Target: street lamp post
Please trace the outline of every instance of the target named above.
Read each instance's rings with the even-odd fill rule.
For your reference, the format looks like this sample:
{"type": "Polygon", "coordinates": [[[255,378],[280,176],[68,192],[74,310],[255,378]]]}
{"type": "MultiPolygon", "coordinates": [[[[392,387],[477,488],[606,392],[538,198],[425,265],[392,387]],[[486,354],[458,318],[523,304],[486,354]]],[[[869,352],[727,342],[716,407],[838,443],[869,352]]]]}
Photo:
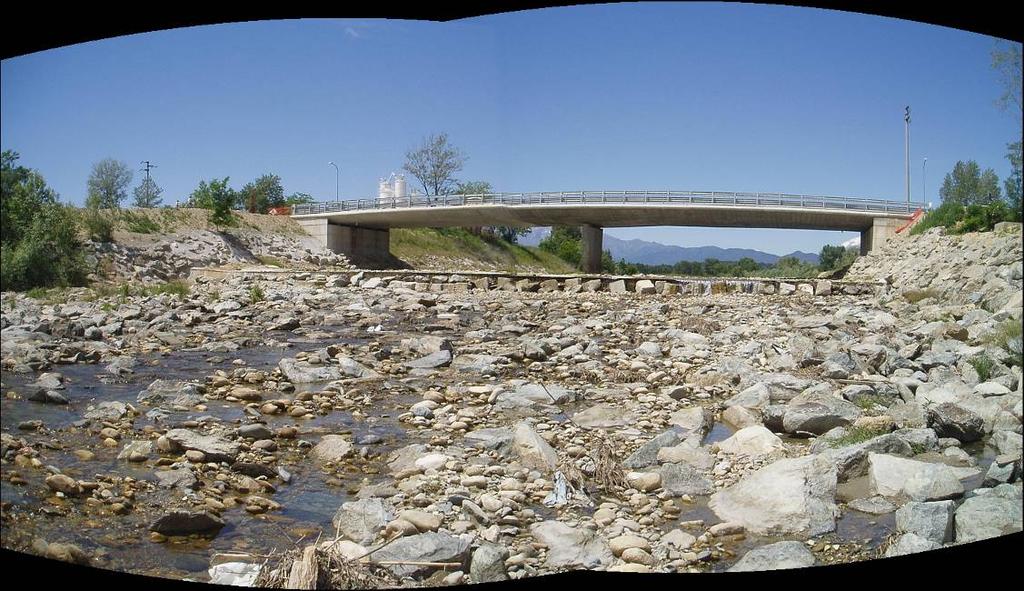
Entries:
{"type": "Polygon", "coordinates": [[[906,192],[907,203],[909,207],[911,196],[911,187],[909,155],[909,127],[911,120],[910,111],[910,107],[906,105],[905,116],[905,160],[906,192]]]}
{"type": "Polygon", "coordinates": [[[336,164],[332,161],[328,164],[336,168],[336,202],[339,201],[340,195],[340,172],[336,164]]]}
{"type": "Polygon", "coordinates": [[[922,168],[922,202],[925,200],[927,195],[926,190],[926,177],[925,175],[926,171],[927,157],[925,157],[923,161],[922,168]]]}

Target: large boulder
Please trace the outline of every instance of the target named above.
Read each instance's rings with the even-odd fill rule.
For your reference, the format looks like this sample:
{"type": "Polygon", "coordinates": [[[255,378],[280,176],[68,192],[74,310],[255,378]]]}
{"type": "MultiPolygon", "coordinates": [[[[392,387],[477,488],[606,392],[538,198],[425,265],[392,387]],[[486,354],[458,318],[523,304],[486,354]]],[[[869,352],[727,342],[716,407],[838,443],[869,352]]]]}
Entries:
{"type": "Polygon", "coordinates": [[[570,567],[592,569],[610,564],[614,559],[611,549],[603,538],[590,530],[574,528],[557,521],[550,520],[530,525],[530,531],[534,538],[548,547],[547,558],[545,564],[548,568],[570,567]]]}
{"type": "Polygon", "coordinates": [[[223,520],[215,515],[205,512],[193,512],[178,510],[174,510],[158,518],[150,527],[150,531],[169,536],[183,536],[195,534],[216,534],[226,524],[223,520]]]}
{"type": "Polygon", "coordinates": [[[971,411],[957,404],[946,402],[927,409],[926,414],[928,426],[932,428],[939,437],[952,437],[964,442],[976,441],[982,438],[985,432],[985,423],[982,417],[971,411]]]}
{"type": "Polygon", "coordinates": [[[897,532],[912,533],[930,541],[940,544],[952,541],[953,533],[954,502],[949,500],[933,502],[910,502],[897,510],[895,515],[897,532]]]}
{"type": "Polygon", "coordinates": [[[754,457],[769,454],[784,448],[781,439],[764,426],[755,425],[741,429],[728,438],[716,444],[718,449],[727,453],[754,457]]]}
{"type": "Polygon", "coordinates": [[[576,413],[572,418],[573,423],[581,427],[591,429],[604,429],[623,426],[629,424],[633,421],[632,417],[620,408],[607,404],[598,404],[587,409],[576,413]]]}
{"type": "Polygon", "coordinates": [[[658,462],[658,453],[661,448],[675,446],[682,442],[685,431],[678,427],[673,427],[656,436],[644,444],[635,452],[628,457],[623,463],[624,468],[636,469],[650,466],[658,462]]]}
{"type": "Polygon", "coordinates": [[[661,475],[661,487],[671,496],[681,496],[685,495],[696,496],[711,495],[714,491],[714,485],[703,472],[687,464],[664,464],[655,471],[661,475]]]}
{"type": "Polygon", "coordinates": [[[213,435],[205,436],[186,429],[172,429],[166,433],[164,437],[175,445],[185,450],[195,450],[203,453],[207,461],[220,462],[233,462],[241,451],[238,443],[213,435]]]}
{"type": "Polygon", "coordinates": [[[852,423],[861,416],[862,412],[857,406],[840,398],[819,391],[798,395],[788,404],[782,420],[782,427],[785,432],[820,435],[836,427],[846,426],[852,423]]]}
{"type": "Polygon", "coordinates": [[[741,572],[791,569],[809,567],[815,565],[815,557],[804,543],[793,541],[784,541],[759,547],[747,552],[738,562],[728,569],[728,572],[741,572]]]}
{"type": "Polygon", "coordinates": [[[436,568],[424,563],[451,562],[459,563],[467,567],[459,570],[467,570],[470,555],[471,537],[455,536],[447,533],[429,532],[399,538],[372,554],[372,560],[381,562],[406,563],[404,564],[391,564],[386,567],[400,577],[423,575],[436,568]]]}
{"type": "Polygon", "coordinates": [[[317,364],[311,364],[306,361],[299,361],[293,358],[285,358],[280,360],[278,367],[290,383],[298,384],[325,382],[341,379],[342,374],[340,368],[332,364],[325,363],[317,364]]]}
{"type": "Polygon", "coordinates": [[[532,428],[528,422],[524,421],[518,424],[513,433],[512,447],[524,466],[544,471],[554,471],[558,462],[558,456],[554,449],[532,428]]]}
{"type": "Polygon", "coordinates": [[[495,544],[483,543],[473,552],[470,567],[470,575],[474,583],[483,583],[509,580],[505,564],[511,553],[506,547],[495,544]]]}
{"type": "Polygon", "coordinates": [[[348,456],[352,453],[353,446],[351,442],[341,435],[324,435],[321,440],[310,452],[309,457],[325,463],[330,462],[335,463],[348,456]]]}
{"type": "Polygon", "coordinates": [[[185,407],[191,407],[204,402],[204,397],[199,393],[199,385],[181,381],[157,379],[138,395],[137,400],[141,403],[151,405],[165,405],[185,407]]]}
{"type": "Polygon", "coordinates": [[[818,455],[777,461],[746,476],[734,485],[711,496],[709,506],[723,521],[740,523],[750,532],[766,535],[791,535],[804,538],[814,536],[834,530],[838,510],[835,504],[836,480],[836,469],[831,461],[818,455]]]}
{"type": "Polygon", "coordinates": [[[332,523],[341,535],[350,540],[360,544],[368,544],[373,542],[377,536],[393,518],[392,508],[384,501],[378,498],[368,498],[342,504],[333,517],[332,523]]]}
{"type": "Polygon", "coordinates": [[[904,497],[917,501],[935,501],[955,498],[964,494],[964,488],[954,471],[948,465],[925,462],[876,453],[868,453],[868,472],[870,493],[889,497],[904,497]]]}
{"type": "Polygon", "coordinates": [[[897,538],[886,550],[884,554],[886,558],[918,553],[942,548],[941,544],[925,538],[913,533],[904,533],[897,538]]]}
{"type": "Polygon", "coordinates": [[[957,508],[954,518],[956,543],[964,543],[987,539],[1022,531],[1022,508],[1020,488],[1012,485],[1001,485],[985,494],[969,498],[957,508]],[[997,493],[1000,488],[1006,490],[1004,494],[997,493]]]}

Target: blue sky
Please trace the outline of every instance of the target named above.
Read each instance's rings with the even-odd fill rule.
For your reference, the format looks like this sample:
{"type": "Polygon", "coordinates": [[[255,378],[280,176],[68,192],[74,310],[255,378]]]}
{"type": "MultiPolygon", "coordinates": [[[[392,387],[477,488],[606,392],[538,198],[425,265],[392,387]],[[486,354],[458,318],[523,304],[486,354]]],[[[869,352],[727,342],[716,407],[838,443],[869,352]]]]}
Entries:
{"type": "MultiPolygon", "coordinates": [[[[0,144],[21,154],[21,164],[38,169],[67,202],[82,203],[92,163],[109,156],[131,164],[151,160],[166,203],[187,196],[201,180],[229,176],[236,188],[266,171],[281,175],[286,190],[332,200],[336,190],[332,160],[340,165],[342,198],[374,196],[378,178],[401,168],[405,153],[430,133],[444,132],[470,156],[459,179],[489,181],[498,191],[660,189],[764,191],[904,199],[904,104],[912,106],[911,151],[914,199],[921,197],[921,160],[927,156],[928,198],[935,202],[942,178],[958,159],[972,159],[1006,177],[1005,147],[1019,132],[1021,122],[994,105],[1002,90],[990,62],[996,39],[964,31],[882,17],[798,7],[703,4],[626,4],[541,9],[441,23],[388,20],[292,20],[195,27],[105,40],[4,60],[0,66],[0,144]]],[[[612,235],[674,244],[754,248],[779,254],[797,250],[813,251],[854,236],[850,233],[686,228],[610,229],[612,235]]]]}

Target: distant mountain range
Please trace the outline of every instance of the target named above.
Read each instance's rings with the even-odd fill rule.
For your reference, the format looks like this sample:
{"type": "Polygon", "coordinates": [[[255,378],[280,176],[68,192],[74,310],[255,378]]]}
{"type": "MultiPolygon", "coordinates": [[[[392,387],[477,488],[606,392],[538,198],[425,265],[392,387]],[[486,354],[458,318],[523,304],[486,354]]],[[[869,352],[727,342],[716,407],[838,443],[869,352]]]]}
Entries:
{"type": "MultiPolygon", "coordinates": [[[[759,263],[774,264],[783,257],[795,257],[805,262],[818,264],[818,254],[798,251],[780,256],[752,249],[730,248],[722,248],[713,246],[685,247],[670,245],[636,239],[622,240],[605,233],[603,241],[604,249],[609,250],[616,261],[623,260],[630,262],[654,265],[663,264],[673,264],[680,261],[703,261],[710,258],[726,261],[737,261],[747,256],[759,263]]],[[[520,245],[535,246],[550,233],[550,228],[534,228],[531,233],[519,239],[520,245]]]]}

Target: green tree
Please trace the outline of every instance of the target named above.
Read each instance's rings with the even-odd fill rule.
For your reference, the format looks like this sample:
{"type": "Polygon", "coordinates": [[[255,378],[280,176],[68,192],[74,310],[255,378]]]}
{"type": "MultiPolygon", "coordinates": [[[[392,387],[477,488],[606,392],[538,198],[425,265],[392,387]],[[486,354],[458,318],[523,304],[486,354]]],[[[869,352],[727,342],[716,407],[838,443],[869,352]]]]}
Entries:
{"type": "Polygon", "coordinates": [[[232,211],[238,200],[237,192],[228,186],[229,176],[221,180],[214,179],[208,183],[201,181],[198,187],[190,196],[190,201],[193,206],[211,210],[210,221],[219,226],[234,224],[234,218],[232,211]]]}
{"type": "Polygon", "coordinates": [[[296,192],[286,198],[284,205],[292,205],[314,203],[314,198],[310,195],[306,193],[296,192]]]}
{"type": "Polygon", "coordinates": [[[1022,105],[1022,44],[1009,42],[1004,45],[1000,44],[992,53],[992,66],[998,73],[1004,89],[1003,94],[997,102],[1003,110],[1011,110],[1015,108],[1018,113],[1024,112],[1022,105]]]}
{"type": "Polygon", "coordinates": [[[0,159],[0,271],[0,290],[22,290],[37,287],[84,285],[86,276],[86,268],[78,233],[76,217],[72,209],[61,204],[56,193],[47,186],[42,176],[36,171],[17,165],[18,153],[6,149],[0,159]]]}
{"type": "Polygon", "coordinates": [[[562,259],[578,267],[582,258],[582,235],[579,227],[571,226],[555,226],[549,235],[540,242],[538,247],[557,256],[562,259]]]}
{"type": "Polygon", "coordinates": [[[131,169],[123,162],[108,158],[95,164],[87,182],[87,195],[86,206],[95,209],[116,209],[126,199],[133,175],[131,169]]]}
{"type": "Polygon", "coordinates": [[[269,208],[283,206],[286,202],[280,177],[272,174],[265,174],[246,184],[239,192],[240,199],[250,213],[266,213],[269,208]]]}
{"type": "Polygon", "coordinates": [[[134,199],[133,206],[139,208],[152,208],[159,207],[162,202],[161,194],[162,190],[151,177],[147,177],[133,190],[134,199]]]}
{"type": "Polygon", "coordinates": [[[1011,209],[1016,215],[1019,221],[1022,214],[1022,142],[1018,141],[1007,146],[1008,148],[1007,158],[1011,165],[1011,172],[1004,182],[1005,197],[1011,209]]]}
{"type": "Polygon", "coordinates": [[[1000,190],[998,184],[998,177],[992,169],[986,169],[982,174],[977,163],[973,161],[958,161],[951,172],[946,175],[940,191],[940,195],[943,201],[964,205],[992,203],[1000,198],[1000,190]]]}
{"type": "Polygon", "coordinates": [[[422,184],[424,191],[427,195],[449,195],[457,185],[454,175],[461,170],[467,158],[458,148],[449,145],[447,135],[443,133],[429,136],[419,148],[407,152],[406,156],[407,160],[403,168],[415,177],[422,184]]]}
{"type": "Polygon", "coordinates": [[[828,245],[824,245],[819,255],[819,269],[823,271],[829,271],[837,268],[838,263],[843,259],[846,250],[843,246],[828,245]]]}

